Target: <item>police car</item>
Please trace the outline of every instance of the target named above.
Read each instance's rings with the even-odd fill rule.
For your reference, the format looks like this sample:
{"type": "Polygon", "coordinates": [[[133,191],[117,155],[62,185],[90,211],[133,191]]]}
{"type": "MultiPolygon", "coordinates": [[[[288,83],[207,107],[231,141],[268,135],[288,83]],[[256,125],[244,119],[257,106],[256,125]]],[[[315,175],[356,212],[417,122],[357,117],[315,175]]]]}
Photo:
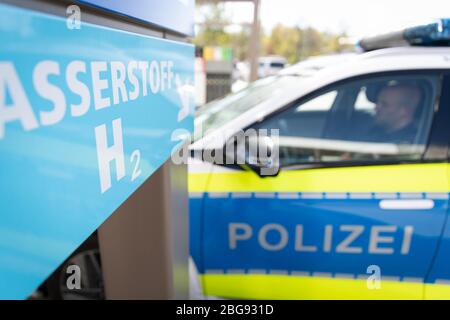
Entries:
{"type": "MultiPolygon", "coordinates": [[[[206,106],[199,111],[196,126],[208,133],[195,140],[191,147],[195,158],[189,167],[190,221],[190,248],[203,295],[230,298],[273,299],[417,299],[450,298],[450,222],[448,218],[450,183],[449,147],[450,133],[450,18],[436,23],[406,29],[401,32],[363,40],[360,45],[364,52],[345,61],[305,75],[288,73],[260,80],[244,90],[206,106]],[[235,132],[266,132],[271,141],[260,139],[257,146],[271,150],[266,156],[249,157],[246,151],[240,158],[235,132]],[[244,159],[242,163],[218,162],[217,154],[227,146],[231,138],[236,159],[244,159]]],[[[226,149],[225,159],[231,154],[226,149]]]]}

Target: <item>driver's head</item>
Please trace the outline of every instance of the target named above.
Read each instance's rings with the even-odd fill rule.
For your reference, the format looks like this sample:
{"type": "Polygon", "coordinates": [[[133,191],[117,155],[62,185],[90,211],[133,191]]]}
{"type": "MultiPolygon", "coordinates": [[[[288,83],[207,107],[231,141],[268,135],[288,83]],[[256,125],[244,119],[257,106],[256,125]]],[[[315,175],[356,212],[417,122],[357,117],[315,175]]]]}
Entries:
{"type": "Polygon", "coordinates": [[[418,86],[407,84],[395,84],[397,85],[387,86],[382,89],[378,95],[376,105],[376,113],[375,120],[377,125],[381,126],[388,131],[395,131],[404,128],[413,122],[415,113],[419,105],[421,98],[421,91],[418,86]]]}

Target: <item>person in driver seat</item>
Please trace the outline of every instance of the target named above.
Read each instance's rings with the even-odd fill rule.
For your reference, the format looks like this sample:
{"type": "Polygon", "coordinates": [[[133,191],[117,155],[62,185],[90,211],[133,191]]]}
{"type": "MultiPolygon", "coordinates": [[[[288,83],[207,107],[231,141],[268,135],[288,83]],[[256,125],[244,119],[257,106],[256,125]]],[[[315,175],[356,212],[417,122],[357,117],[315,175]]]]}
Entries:
{"type": "Polygon", "coordinates": [[[422,93],[419,86],[413,84],[398,83],[391,85],[387,85],[382,88],[378,94],[376,102],[374,120],[373,124],[369,129],[366,135],[366,141],[375,142],[395,143],[400,144],[409,144],[413,143],[418,130],[416,118],[417,111],[422,100],[422,93]]]}

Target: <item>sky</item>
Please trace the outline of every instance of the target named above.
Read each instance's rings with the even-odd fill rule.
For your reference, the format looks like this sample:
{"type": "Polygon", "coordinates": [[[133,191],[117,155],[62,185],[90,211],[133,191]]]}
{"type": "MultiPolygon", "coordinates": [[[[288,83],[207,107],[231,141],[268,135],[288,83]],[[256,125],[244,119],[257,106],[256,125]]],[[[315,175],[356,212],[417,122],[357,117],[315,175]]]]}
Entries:
{"type": "MultiPolygon", "coordinates": [[[[450,0],[261,0],[261,22],[264,29],[267,33],[278,23],[291,26],[311,26],[323,31],[337,32],[346,31],[350,37],[359,38],[401,29],[408,26],[431,22],[439,18],[450,18],[450,0]]],[[[236,23],[251,22],[253,15],[253,5],[249,3],[226,3],[226,10],[229,17],[236,23]]]]}

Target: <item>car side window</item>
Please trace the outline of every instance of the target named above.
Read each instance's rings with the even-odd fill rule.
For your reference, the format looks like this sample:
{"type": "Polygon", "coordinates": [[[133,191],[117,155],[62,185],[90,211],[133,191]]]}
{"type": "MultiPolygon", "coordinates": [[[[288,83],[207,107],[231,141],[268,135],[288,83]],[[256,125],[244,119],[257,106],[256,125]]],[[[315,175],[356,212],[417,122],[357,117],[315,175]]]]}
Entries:
{"type": "Polygon", "coordinates": [[[279,129],[282,136],[292,136],[314,138],[320,138],[324,130],[327,116],[332,107],[338,91],[331,91],[310,100],[302,104],[290,108],[284,112],[280,113],[269,118],[261,125],[257,128],[279,129]]]}
{"type": "Polygon", "coordinates": [[[279,154],[281,167],[302,164],[340,162],[399,161],[419,160],[425,151],[438,90],[439,77],[431,75],[391,75],[389,76],[378,76],[336,85],[307,100],[294,103],[281,112],[268,117],[254,126],[255,129],[279,129],[279,154]]]}

